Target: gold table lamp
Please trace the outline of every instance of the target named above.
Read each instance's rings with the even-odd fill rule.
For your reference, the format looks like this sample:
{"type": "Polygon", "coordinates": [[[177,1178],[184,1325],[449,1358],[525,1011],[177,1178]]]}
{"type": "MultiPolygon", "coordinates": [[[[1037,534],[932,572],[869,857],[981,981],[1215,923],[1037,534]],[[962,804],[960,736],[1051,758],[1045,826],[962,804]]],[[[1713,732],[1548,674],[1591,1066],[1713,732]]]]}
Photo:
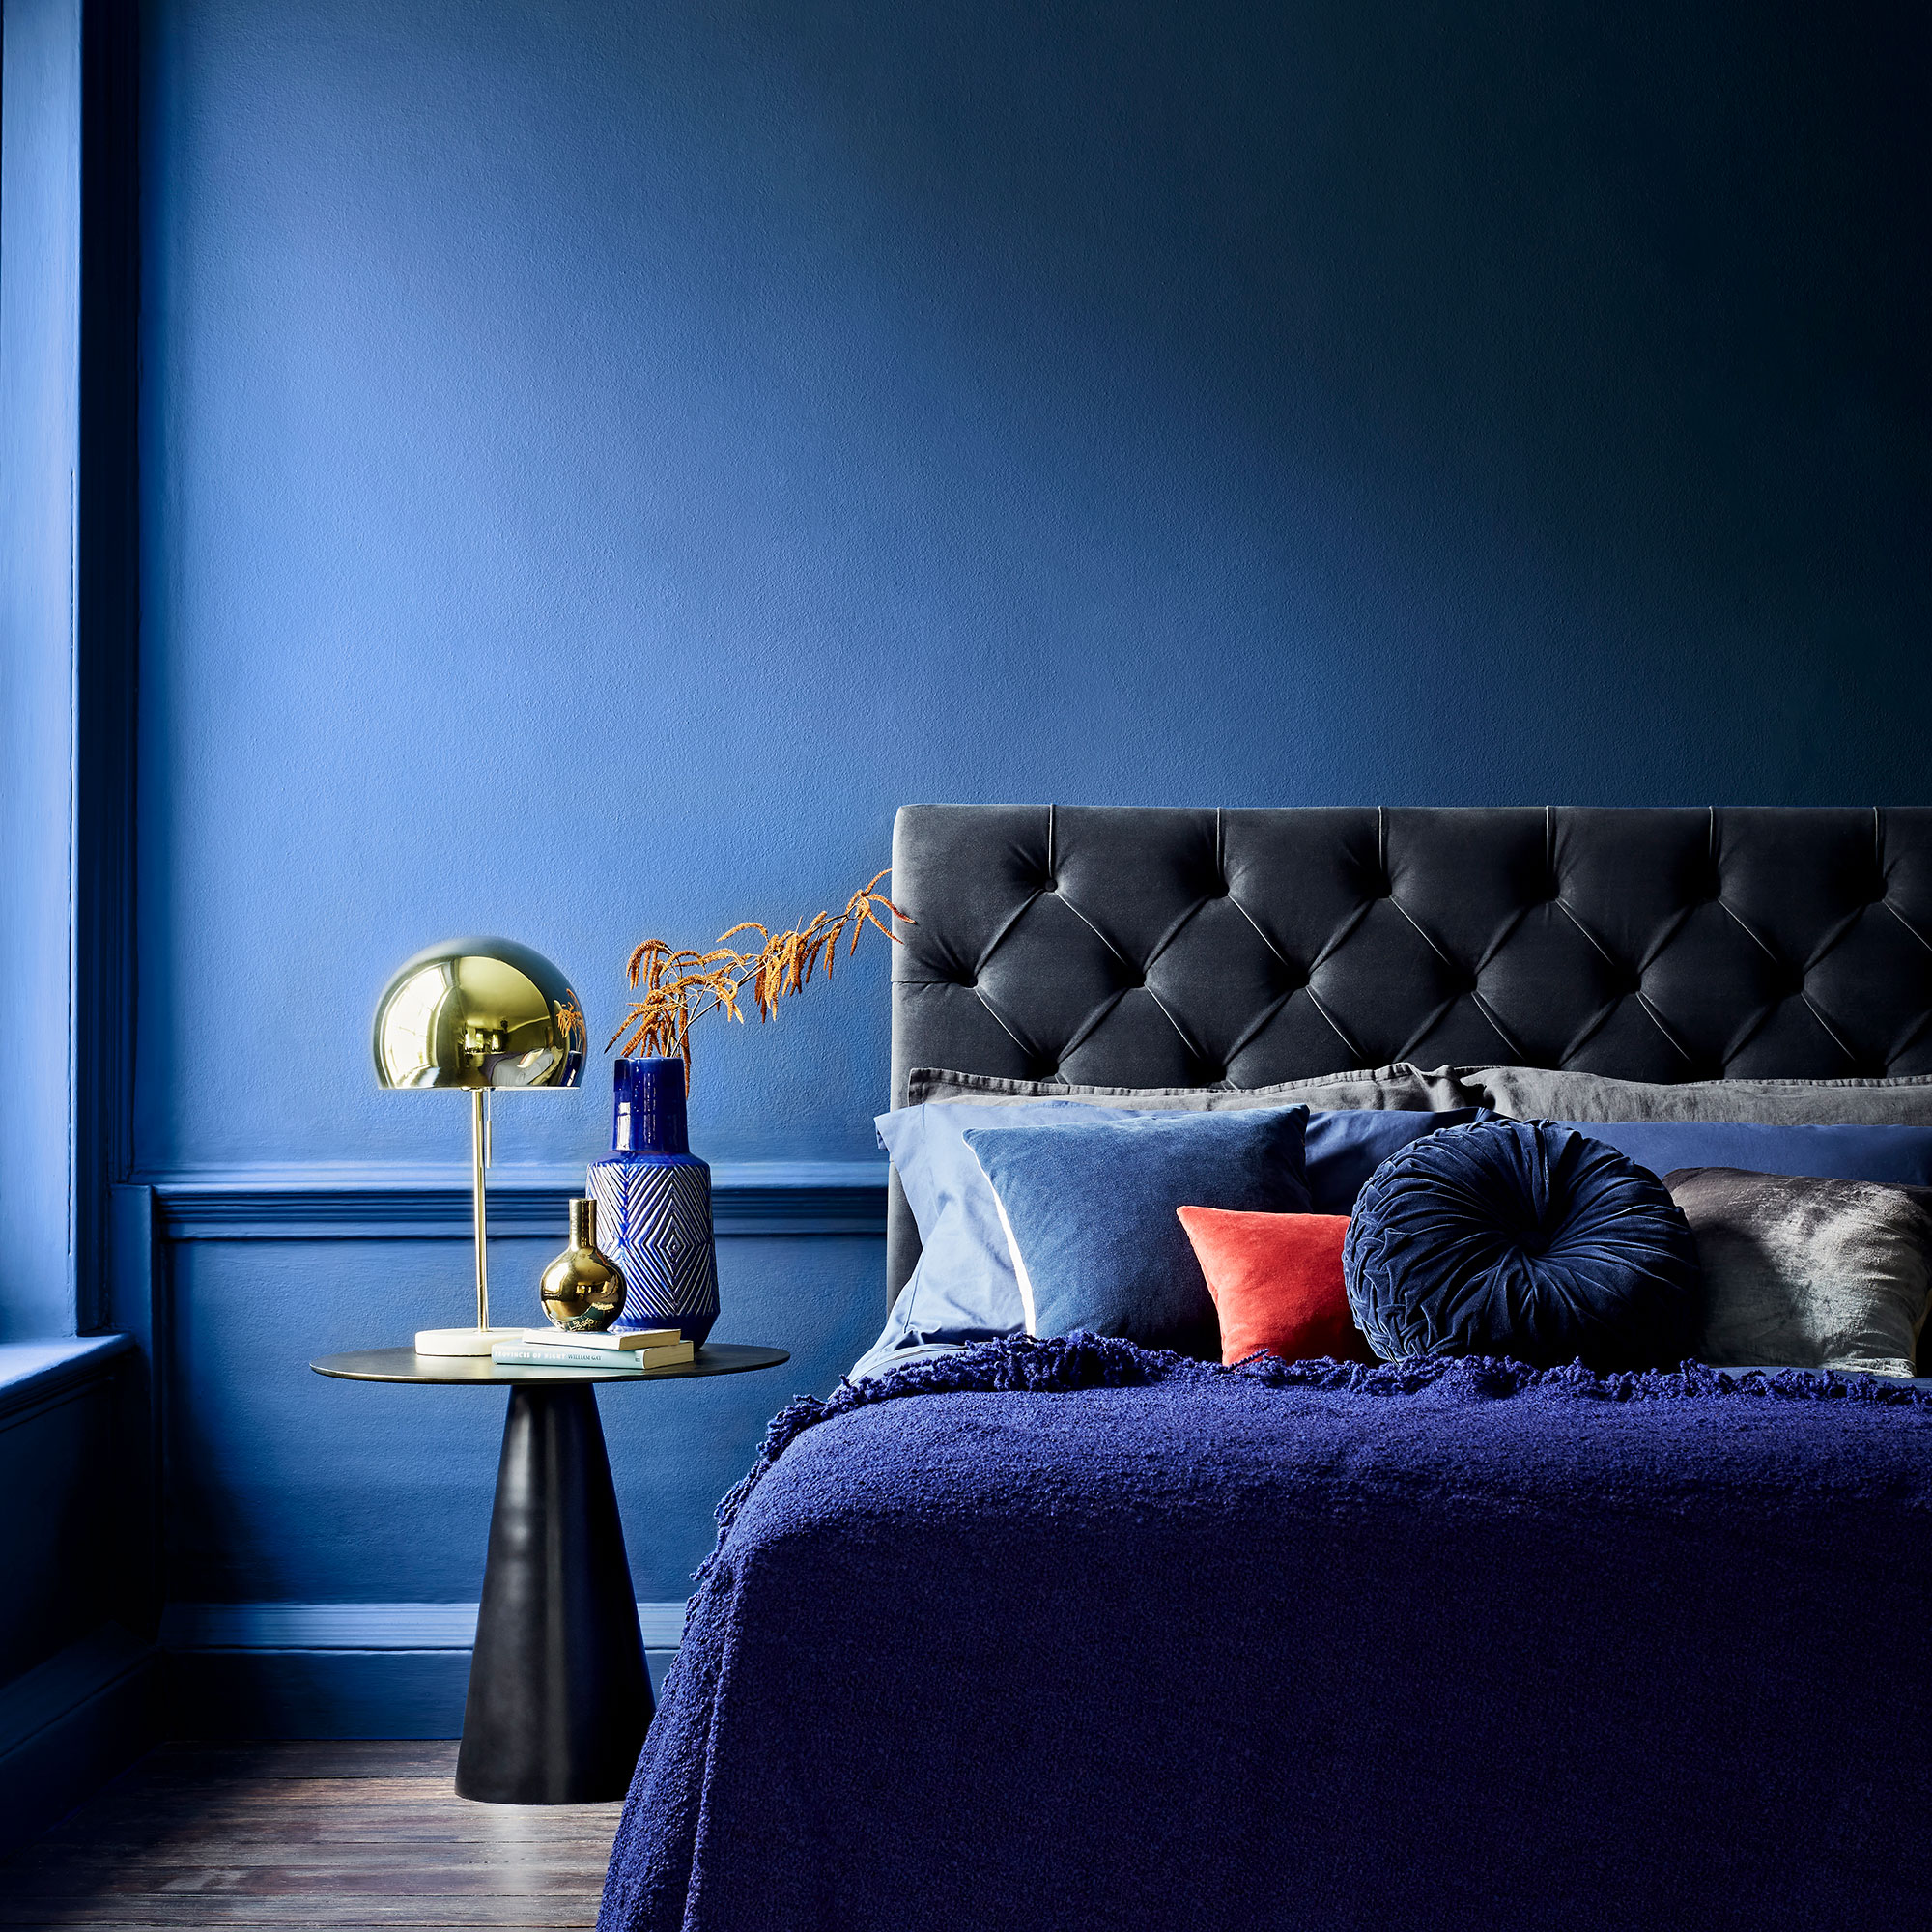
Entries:
{"type": "Polygon", "coordinates": [[[384,1089],[467,1089],[471,1094],[471,1155],[476,1313],[474,1328],[419,1330],[415,1340],[418,1354],[489,1355],[492,1340],[515,1337],[518,1329],[492,1329],[489,1314],[485,1172],[492,1158],[491,1092],[576,1087],[582,1082],[586,1029],[579,999],[560,971],[541,954],[516,942],[498,938],[462,938],[432,947],[409,959],[392,977],[378,1003],[372,1034],[378,1082],[384,1089]]]}

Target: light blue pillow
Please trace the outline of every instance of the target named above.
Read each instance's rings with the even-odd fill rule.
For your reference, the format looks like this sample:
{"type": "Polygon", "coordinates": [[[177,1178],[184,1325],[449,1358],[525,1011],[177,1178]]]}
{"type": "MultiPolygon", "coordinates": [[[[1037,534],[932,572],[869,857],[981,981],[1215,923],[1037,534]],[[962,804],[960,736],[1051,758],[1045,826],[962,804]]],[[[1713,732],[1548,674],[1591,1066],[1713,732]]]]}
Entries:
{"type": "Polygon", "coordinates": [[[1032,1333],[1051,1337],[1082,1330],[1212,1359],[1221,1352],[1213,1301],[1176,1209],[1185,1205],[1262,1212],[1310,1212],[1304,1167],[1306,1107],[1036,1125],[970,1126],[962,1134],[997,1196],[1032,1333]]]}
{"type": "MultiPolygon", "coordinates": [[[[971,1342],[1025,1332],[1025,1312],[993,1192],[962,1136],[965,1128],[1197,1118],[1197,1110],[1115,1109],[1088,1102],[1031,1099],[1009,1106],[934,1101],[877,1116],[878,1138],[899,1178],[921,1235],[922,1255],[873,1352],[935,1342],[971,1342]]],[[[1434,1113],[1375,1110],[1320,1110],[1310,1113],[1305,1145],[1305,1177],[1315,1213],[1347,1214],[1365,1180],[1385,1158],[1424,1133],[1491,1117],[1481,1108],[1434,1113]]]]}
{"type": "Polygon", "coordinates": [[[921,1234],[922,1255],[893,1312],[901,1346],[939,1341],[964,1342],[1025,1333],[1025,1311],[992,1188],[962,1136],[964,1128],[1136,1118],[1128,1110],[1098,1108],[1081,1102],[1030,1101],[1009,1106],[933,1102],[896,1110],[876,1119],[879,1140],[896,1171],[921,1234]]]}
{"type": "Polygon", "coordinates": [[[1907,1185],[1932,1185],[1932,1127],[1893,1125],[1793,1125],[1730,1122],[1556,1122],[1612,1147],[1658,1177],[1681,1168],[1726,1168],[1757,1173],[1907,1185]]]}

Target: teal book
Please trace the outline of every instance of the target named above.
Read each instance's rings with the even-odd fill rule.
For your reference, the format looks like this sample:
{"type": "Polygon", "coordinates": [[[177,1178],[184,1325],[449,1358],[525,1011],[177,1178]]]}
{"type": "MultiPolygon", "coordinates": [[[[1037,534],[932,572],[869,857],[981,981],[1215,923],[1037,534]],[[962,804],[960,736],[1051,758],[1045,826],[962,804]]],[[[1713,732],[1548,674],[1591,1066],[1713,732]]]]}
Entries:
{"type": "Polygon", "coordinates": [[[499,1365],[522,1366],[570,1367],[607,1372],[637,1372],[692,1362],[695,1352],[692,1343],[680,1341],[665,1345],[621,1350],[575,1348],[563,1343],[503,1342],[492,1346],[492,1359],[499,1365]]]}

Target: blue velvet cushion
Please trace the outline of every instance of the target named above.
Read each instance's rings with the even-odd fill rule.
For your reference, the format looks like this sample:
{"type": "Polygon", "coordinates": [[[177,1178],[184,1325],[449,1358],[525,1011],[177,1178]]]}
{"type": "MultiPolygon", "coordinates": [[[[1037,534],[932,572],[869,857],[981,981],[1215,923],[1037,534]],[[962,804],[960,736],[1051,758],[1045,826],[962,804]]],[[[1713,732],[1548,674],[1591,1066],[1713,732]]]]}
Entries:
{"type": "Polygon", "coordinates": [[[1561,1124],[1496,1120],[1422,1138],[1385,1161],[1361,1190],[1344,1248],[1345,1278],[1354,1321],[1383,1359],[1432,1354],[1510,1356],[1542,1367],[1581,1360],[1599,1370],[1672,1366],[1695,1351],[1702,1315],[1701,1274],[1689,1224],[1659,1179],[1606,1144],[1561,1124]]]}
{"type": "MultiPolygon", "coordinates": [[[[893,1162],[920,1231],[923,1252],[879,1346],[890,1350],[939,1342],[965,1342],[1025,1332],[1025,1313],[993,1192],[962,1135],[966,1128],[1197,1117],[1197,1111],[1111,1108],[1087,1102],[1030,1099],[1010,1105],[929,1103],[895,1110],[876,1119],[879,1143],[893,1162]]],[[[1386,1156],[1425,1132],[1489,1116],[1475,1108],[1439,1113],[1342,1110],[1311,1113],[1306,1135],[1306,1181],[1316,1213],[1347,1214],[1362,1183],[1386,1156]]]]}
{"type": "Polygon", "coordinates": [[[1307,1212],[1311,1204],[1304,1177],[1305,1107],[1034,1126],[968,1127],[963,1134],[999,1201],[1032,1333],[1053,1337],[1085,1330],[1212,1359],[1220,1353],[1213,1301],[1176,1210],[1184,1205],[1273,1212],[1307,1212]]]}
{"type": "Polygon", "coordinates": [[[1703,1167],[1889,1184],[1932,1185],[1932,1127],[1896,1125],[1791,1125],[1662,1121],[1604,1123],[1558,1122],[1610,1146],[1659,1177],[1680,1168],[1703,1167]]]}

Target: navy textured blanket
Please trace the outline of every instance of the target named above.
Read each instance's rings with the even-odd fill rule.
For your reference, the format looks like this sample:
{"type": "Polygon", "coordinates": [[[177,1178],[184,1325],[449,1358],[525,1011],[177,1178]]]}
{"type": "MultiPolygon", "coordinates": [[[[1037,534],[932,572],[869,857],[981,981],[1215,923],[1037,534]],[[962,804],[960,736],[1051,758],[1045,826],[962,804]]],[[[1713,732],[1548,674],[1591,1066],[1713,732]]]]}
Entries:
{"type": "Polygon", "coordinates": [[[1932,1749],[1924,1624],[1932,1611],[1932,1399],[1912,1387],[1818,1374],[1604,1376],[1482,1360],[1366,1367],[1259,1362],[1233,1370],[1082,1337],[993,1344],[794,1405],[775,1421],[757,1467],[730,1497],[616,1837],[602,1932],[1156,1928],[1815,1927],[1926,1924],[1932,1749]]]}

